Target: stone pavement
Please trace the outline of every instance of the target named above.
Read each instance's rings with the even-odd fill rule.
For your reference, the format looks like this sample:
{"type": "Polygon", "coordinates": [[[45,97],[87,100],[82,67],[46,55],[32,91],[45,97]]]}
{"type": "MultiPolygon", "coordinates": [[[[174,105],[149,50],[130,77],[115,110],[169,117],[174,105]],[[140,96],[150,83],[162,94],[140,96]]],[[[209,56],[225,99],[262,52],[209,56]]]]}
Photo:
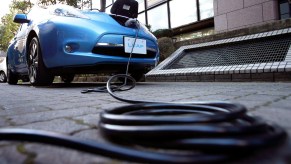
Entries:
{"type": "MultiPolygon", "coordinates": [[[[96,87],[105,83],[75,83],[68,85],[57,83],[49,87],[33,87],[28,84],[22,84],[13,86],[6,84],[0,83],[0,128],[17,128],[38,129],[52,131],[73,136],[86,140],[93,140],[97,142],[107,142],[99,135],[98,126],[99,114],[101,111],[127,104],[114,99],[106,93],[99,93],[81,94],[80,91],[84,89],[96,87]]],[[[250,113],[254,115],[260,116],[267,120],[277,123],[286,129],[290,137],[291,131],[291,83],[246,83],[216,82],[184,83],[180,82],[170,83],[153,83],[146,82],[138,84],[136,88],[130,91],[119,94],[128,98],[146,100],[169,101],[218,100],[224,100],[241,103],[248,107],[250,113]]],[[[23,142],[14,142],[0,141],[0,164],[13,163],[13,164],[24,163],[41,163],[45,164],[72,163],[84,164],[99,163],[124,163],[124,162],[67,149],[63,148],[39,144],[23,142]]],[[[258,153],[253,156],[233,162],[240,164],[244,163],[283,164],[291,163],[291,142],[288,140],[285,144],[276,148],[268,149],[258,153]]]]}

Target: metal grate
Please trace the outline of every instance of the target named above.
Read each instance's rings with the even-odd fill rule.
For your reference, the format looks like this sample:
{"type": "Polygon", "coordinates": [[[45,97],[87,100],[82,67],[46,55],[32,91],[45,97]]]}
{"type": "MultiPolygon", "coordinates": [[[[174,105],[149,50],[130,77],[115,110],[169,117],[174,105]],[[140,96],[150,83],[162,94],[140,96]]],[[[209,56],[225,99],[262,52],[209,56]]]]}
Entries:
{"type": "Polygon", "coordinates": [[[290,35],[285,35],[280,37],[272,37],[256,39],[238,42],[231,43],[191,49],[184,50],[183,54],[172,63],[168,65],[169,66],[163,69],[167,69],[190,68],[201,67],[224,66],[234,65],[253,64],[258,63],[279,62],[284,60],[289,49],[291,43],[291,39],[290,35]]]}

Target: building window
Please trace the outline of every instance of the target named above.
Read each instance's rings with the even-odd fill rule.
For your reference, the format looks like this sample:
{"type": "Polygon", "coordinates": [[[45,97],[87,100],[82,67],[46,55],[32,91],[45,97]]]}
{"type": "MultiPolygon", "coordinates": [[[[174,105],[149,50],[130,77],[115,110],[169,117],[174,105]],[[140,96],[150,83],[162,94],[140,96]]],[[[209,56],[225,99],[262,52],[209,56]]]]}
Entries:
{"type": "Polygon", "coordinates": [[[167,4],[164,4],[147,11],[148,17],[148,23],[151,27],[151,30],[154,31],[160,29],[167,29],[169,28],[168,24],[168,15],[167,4]]]}
{"type": "Polygon", "coordinates": [[[291,1],[289,0],[279,0],[280,15],[280,19],[286,19],[290,18],[290,5],[291,1]]]}
{"type": "Polygon", "coordinates": [[[145,10],[145,1],[143,0],[137,0],[138,4],[139,2],[139,7],[138,12],[141,12],[145,10]]]}
{"type": "Polygon", "coordinates": [[[144,13],[145,11],[145,18],[146,18],[145,22],[151,26],[153,31],[164,28],[179,28],[180,26],[184,26],[193,23],[198,22],[205,19],[212,18],[214,15],[213,4],[213,0],[185,0],[181,1],[177,0],[145,0],[147,4],[144,13]],[[163,18],[159,19],[155,17],[158,16],[163,18]],[[168,15],[165,15],[165,11],[166,11],[168,15]],[[159,16],[159,11],[157,10],[160,10],[160,14],[159,16]],[[164,22],[168,20],[168,23],[164,22]]]}
{"type": "MultiPolygon", "coordinates": [[[[206,35],[213,34],[214,20],[213,0],[158,0],[135,0],[139,3],[138,16],[138,20],[142,23],[151,27],[151,31],[155,31],[161,29],[173,29],[174,35],[178,35],[178,40],[182,40],[206,35]]],[[[110,13],[111,5],[117,0],[106,0],[106,12],[110,13]]],[[[287,13],[289,14],[290,9],[287,13]]],[[[286,2],[289,0],[285,0],[286,2]]]]}
{"type": "Polygon", "coordinates": [[[166,0],[146,0],[147,2],[147,7],[151,7],[164,1],[166,0]]]}
{"type": "Polygon", "coordinates": [[[181,3],[181,0],[173,0],[171,1],[170,2],[171,26],[171,28],[176,28],[176,27],[195,22],[198,20],[197,15],[197,7],[196,0],[183,0],[183,3],[181,3]]]}
{"type": "Polygon", "coordinates": [[[106,6],[105,12],[110,14],[111,12],[112,5],[107,7],[106,6]]]}
{"type": "Polygon", "coordinates": [[[138,15],[138,21],[142,23],[142,24],[146,24],[145,12],[144,12],[138,15]]]}
{"type": "Polygon", "coordinates": [[[200,20],[206,19],[214,16],[213,4],[213,0],[200,0],[199,2],[200,16],[200,20]]]}
{"type": "Polygon", "coordinates": [[[113,0],[106,0],[106,7],[111,6],[113,4],[113,0]]]}

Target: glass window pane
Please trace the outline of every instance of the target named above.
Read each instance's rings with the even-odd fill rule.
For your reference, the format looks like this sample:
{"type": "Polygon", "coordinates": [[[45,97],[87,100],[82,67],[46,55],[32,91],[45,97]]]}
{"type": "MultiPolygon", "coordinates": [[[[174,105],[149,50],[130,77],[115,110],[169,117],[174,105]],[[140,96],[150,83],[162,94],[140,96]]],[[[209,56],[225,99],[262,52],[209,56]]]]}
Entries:
{"type": "Polygon", "coordinates": [[[142,24],[146,24],[145,16],[145,12],[144,12],[138,15],[138,21],[142,23],[142,24]]]}
{"type": "Polygon", "coordinates": [[[203,19],[209,18],[214,16],[213,4],[213,0],[201,0],[199,1],[200,13],[200,17],[201,21],[203,19]]]}
{"type": "MultiPolygon", "coordinates": [[[[112,5],[112,0],[106,0],[106,6],[109,7],[107,6],[112,5]]],[[[98,2],[100,3],[99,0],[98,2]]]]}
{"type": "Polygon", "coordinates": [[[111,14],[111,11],[110,11],[112,7],[112,5],[108,7],[105,9],[105,11],[106,13],[111,14]]]}
{"type": "Polygon", "coordinates": [[[280,14],[284,14],[289,13],[289,3],[288,2],[280,4],[280,14]]]}
{"type": "Polygon", "coordinates": [[[96,1],[92,0],[92,7],[93,9],[97,9],[100,10],[101,6],[100,5],[100,1],[96,1]]]}
{"type": "Polygon", "coordinates": [[[145,3],[144,5],[145,0],[137,0],[138,4],[139,2],[139,7],[138,12],[141,12],[145,10],[145,3]]]}
{"type": "Polygon", "coordinates": [[[289,12],[288,14],[283,14],[281,15],[281,19],[286,19],[290,18],[289,12]]]}
{"type": "Polygon", "coordinates": [[[162,4],[164,5],[159,6],[148,11],[148,24],[151,25],[152,32],[153,31],[160,29],[168,29],[168,19],[167,8],[167,4],[162,4]]]}
{"type": "Polygon", "coordinates": [[[164,1],[162,0],[147,0],[147,7],[150,7],[158,3],[164,1]]]}
{"type": "Polygon", "coordinates": [[[197,20],[197,11],[196,0],[183,0],[183,3],[181,3],[181,0],[173,0],[171,1],[170,1],[171,19],[171,27],[173,28],[187,24],[198,21],[197,20]]]}

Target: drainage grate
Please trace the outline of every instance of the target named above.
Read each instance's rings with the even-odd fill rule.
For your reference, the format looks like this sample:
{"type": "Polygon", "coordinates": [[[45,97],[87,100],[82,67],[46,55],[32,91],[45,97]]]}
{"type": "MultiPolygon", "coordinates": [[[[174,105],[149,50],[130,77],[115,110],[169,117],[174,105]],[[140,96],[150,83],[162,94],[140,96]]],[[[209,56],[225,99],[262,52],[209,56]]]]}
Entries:
{"type": "Polygon", "coordinates": [[[288,51],[291,44],[291,39],[290,35],[286,35],[278,37],[267,37],[256,39],[242,41],[225,44],[215,45],[210,46],[191,49],[184,49],[183,54],[166,67],[164,69],[192,68],[201,67],[225,66],[249,64],[262,63],[279,62],[284,61],[288,51]]]}

